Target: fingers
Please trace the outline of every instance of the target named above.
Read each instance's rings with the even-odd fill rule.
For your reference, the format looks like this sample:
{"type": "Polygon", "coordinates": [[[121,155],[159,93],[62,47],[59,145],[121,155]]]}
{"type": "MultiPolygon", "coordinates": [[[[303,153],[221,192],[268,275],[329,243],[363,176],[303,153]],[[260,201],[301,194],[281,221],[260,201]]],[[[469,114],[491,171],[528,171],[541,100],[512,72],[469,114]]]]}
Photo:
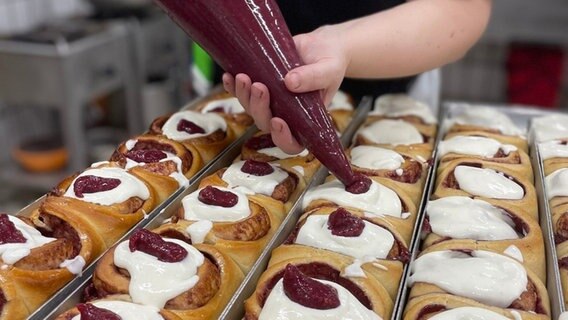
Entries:
{"type": "Polygon", "coordinates": [[[245,74],[238,74],[235,78],[235,95],[238,99],[241,104],[248,110],[250,99],[251,86],[252,82],[249,76],[245,74]]]}
{"type": "Polygon", "coordinates": [[[222,77],[222,81],[223,83],[224,89],[232,95],[235,96],[235,81],[234,77],[230,74],[228,73],[224,73],[222,77]]]}
{"type": "Polygon", "coordinates": [[[319,90],[327,88],[341,75],[341,70],[332,59],[323,59],[318,62],[301,66],[289,72],[285,78],[285,84],[290,91],[299,93],[319,90]]]}
{"type": "Polygon", "coordinates": [[[251,88],[250,101],[249,105],[248,112],[253,118],[257,127],[264,132],[270,132],[270,119],[272,118],[272,114],[270,108],[270,100],[268,88],[263,84],[259,82],[252,84],[251,88]]]}
{"type": "Polygon", "coordinates": [[[271,136],[274,143],[281,149],[285,152],[289,154],[297,154],[303,151],[304,147],[293,137],[291,132],[288,126],[282,119],[278,118],[272,118],[270,122],[271,130],[271,136]]]}

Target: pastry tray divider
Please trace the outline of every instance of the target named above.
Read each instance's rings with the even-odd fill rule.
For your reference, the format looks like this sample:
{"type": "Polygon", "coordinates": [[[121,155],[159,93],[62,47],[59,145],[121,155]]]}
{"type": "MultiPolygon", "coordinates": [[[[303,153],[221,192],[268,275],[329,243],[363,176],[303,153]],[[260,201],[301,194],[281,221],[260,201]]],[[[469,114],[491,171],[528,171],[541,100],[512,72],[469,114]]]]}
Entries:
{"type": "MultiPolygon", "coordinates": [[[[204,165],[193,177],[189,178],[189,183],[187,187],[180,187],[165,201],[158,205],[116,242],[118,243],[126,239],[135,231],[145,227],[159,216],[173,203],[179,203],[184,195],[196,189],[201,179],[206,176],[225,166],[230,165],[238,153],[240,153],[241,147],[257,130],[253,124],[241,137],[239,137],[213,159],[204,165]]],[[[62,305],[67,306],[69,301],[79,302],[81,292],[90,279],[97,263],[104,253],[98,256],[88,265],[84,269],[82,273],[74,278],[64,286],[26,319],[31,320],[41,320],[55,317],[58,313],[53,312],[60,310],[62,305]]],[[[17,215],[24,216],[30,216],[41,204],[46,197],[46,194],[18,212],[17,215]]],[[[196,107],[211,96],[221,92],[222,88],[218,87],[213,89],[210,95],[194,100],[183,107],[179,110],[190,110],[196,107]]],[[[63,309],[61,313],[67,309],[63,309]]]]}
{"type": "MultiPolygon", "coordinates": [[[[423,199],[418,225],[415,231],[411,254],[411,259],[408,265],[408,269],[403,279],[404,286],[402,296],[397,304],[398,309],[396,319],[402,319],[409,294],[408,279],[410,275],[410,267],[420,252],[421,240],[420,233],[426,213],[426,205],[434,190],[437,177],[436,173],[440,158],[438,151],[438,145],[443,138],[449,126],[448,120],[460,113],[470,106],[479,107],[491,107],[509,116],[516,125],[529,132],[529,123],[533,117],[550,114],[549,111],[541,110],[531,107],[472,103],[453,101],[449,101],[442,104],[438,135],[433,156],[432,175],[427,188],[427,198],[423,199]]],[[[537,193],[539,216],[539,224],[542,230],[546,254],[546,262],[547,280],[546,285],[551,304],[552,319],[557,319],[564,307],[556,250],[554,243],[552,224],[549,206],[544,190],[544,172],[542,163],[534,142],[529,141],[529,151],[535,179],[534,183],[537,193]]]]}

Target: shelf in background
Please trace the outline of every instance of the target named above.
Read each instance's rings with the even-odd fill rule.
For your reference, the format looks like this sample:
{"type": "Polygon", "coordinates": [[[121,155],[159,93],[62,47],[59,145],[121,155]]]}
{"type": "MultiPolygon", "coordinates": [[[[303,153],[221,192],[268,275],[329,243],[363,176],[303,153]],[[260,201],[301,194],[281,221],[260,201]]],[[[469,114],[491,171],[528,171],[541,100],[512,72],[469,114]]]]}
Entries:
{"type": "Polygon", "coordinates": [[[0,183],[4,184],[6,183],[10,185],[10,186],[33,189],[38,191],[47,192],[56,186],[61,181],[73,173],[66,170],[50,173],[33,173],[26,171],[13,162],[10,162],[0,165],[0,183]]]}

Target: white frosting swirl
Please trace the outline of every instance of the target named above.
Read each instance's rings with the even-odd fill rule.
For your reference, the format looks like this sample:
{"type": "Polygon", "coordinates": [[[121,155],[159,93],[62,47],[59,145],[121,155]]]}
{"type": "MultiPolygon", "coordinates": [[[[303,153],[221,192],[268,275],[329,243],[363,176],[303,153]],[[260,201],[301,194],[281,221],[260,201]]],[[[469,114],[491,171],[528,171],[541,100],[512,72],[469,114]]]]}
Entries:
{"type": "Polygon", "coordinates": [[[244,113],[246,112],[243,106],[239,102],[237,98],[230,98],[215,100],[209,102],[202,108],[201,113],[208,113],[218,108],[222,108],[223,112],[229,114],[233,114],[244,113]]]}
{"type": "Polygon", "coordinates": [[[286,179],[288,176],[287,172],[273,165],[269,164],[274,170],[272,173],[262,176],[257,176],[246,173],[241,170],[245,162],[246,161],[240,161],[235,163],[234,163],[223,172],[222,179],[228,184],[229,188],[242,187],[247,189],[254,193],[256,193],[271,196],[276,186],[286,179]]]}
{"type": "Polygon", "coordinates": [[[197,273],[198,268],[204,263],[204,255],[192,246],[181,240],[164,238],[165,241],[175,243],[187,250],[188,254],[182,261],[173,263],[160,261],[156,257],[138,250],[131,253],[129,246],[129,241],[123,241],[115,248],[114,255],[114,264],[120,268],[126,269],[130,273],[129,293],[132,298],[133,302],[158,308],[163,308],[167,301],[179,295],[195,286],[199,280],[197,273]]]}
{"type": "Polygon", "coordinates": [[[549,200],[555,197],[564,196],[568,196],[568,168],[564,168],[555,171],[548,175],[545,179],[546,192],[549,200]]]}
{"type": "MultiPolygon", "coordinates": [[[[105,309],[111,311],[121,317],[122,320],[163,320],[163,317],[159,313],[160,310],[158,308],[151,306],[146,306],[129,302],[121,301],[103,300],[91,302],[89,303],[98,308],[105,309]]],[[[82,315],[78,315],[74,317],[73,316],[72,320],[80,320],[82,315]]]]}
{"type": "Polygon", "coordinates": [[[192,244],[195,244],[203,243],[207,235],[213,227],[213,223],[208,220],[201,220],[195,222],[185,229],[190,236],[192,244]]]}
{"type": "Polygon", "coordinates": [[[525,134],[525,132],[516,126],[508,116],[494,108],[488,107],[475,106],[465,109],[463,113],[448,121],[450,126],[454,124],[471,125],[497,130],[503,134],[508,135],[516,135],[520,136],[525,134]]]}
{"type": "Polygon", "coordinates": [[[394,243],[395,239],[391,232],[379,226],[367,221],[363,220],[365,226],[361,235],[354,237],[346,237],[333,235],[327,224],[330,215],[310,215],[306,220],[304,224],[299,231],[295,243],[313,247],[332,251],[357,258],[371,257],[379,259],[383,259],[387,257],[394,243]]]}
{"type": "Polygon", "coordinates": [[[524,189],[520,185],[504,176],[503,174],[488,168],[480,168],[460,165],[455,168],[454,173],[455,176],[460,188],[461,189],[473,195],[497,199],[521,200],[524,196],[524,189]]]}
{"type": "Polygon", "coordinates": [[[352,164],[358,167],[375,170],[394,170],[399,169],[405,160],[400,154],[394,151],[374,146],[368,146],[362,145],[353,148],[350,153],[352,164]]]}
{"type": "Polygon", "coordinates": [[[427,212],[429,219],[429,223],[434,233],[443,237],[449,237],[455,239],[492,240],[503,240],[518,239],[519,236],[515,230],[513,221],[507,216],[505,211],[490,204],[484,201],[467,197],[455,196],[442,198],[437,200],[429,201],[427,207],[427,212]]]}
{"type": "Polygon", "coordinates": [[[130,174],[122,168],[108,167],[102,168],[94,168],[88,169],[75,178],[63,196],[77,199],[83,201],[103,205],[111,205],[123,202],[133,197],[137,197],[143,200],[148,200],[150,193],[147,187],[141,180],[130,174]],[[82,198],[77,197],[74,191],[75,182],[81,177],[90,175],[105,178],[116,179],[120,180],[121,183],[115,188],[111,190],[92,193],[84,193],[82,198]]]}
{"type": "Polygon", "coordinates": [[[429,318],[431,320],[509,320],[509,318],[501,315],[490,310],[476,307],[460,307],[452,309],[437,314],[429,318]]]}
{"type": "Polygon", "coordinates": [[[416,100],[405,94],[386,94],[378,98],[375,102],[374,109],[370,114],[373,115],[379,115],[391,117],[412,116],[416,116],[423,120],[426,124],[436,124],[437,120],[434,116],[430,107],[422,102],[416,100]]]}
{"type": "Polygon", "coordinates": [[[78,255],[74,257],[75,258],[65,260],[61,263],[59,267],[61,268],[65,268],[70,272],[73,274],[78,275],[82,274],[83,268],[85,267],[86,263],[86,262],[82,256],[78,255]]]}
{"type": "Polygon", "coordinates": [[[315,320],[336,319],[361,320],[381,320],[381,317],[365,307],[345,288],[333,282],[323,280],[315,279],[317,281],[331,286],[337,290],[340,303],[338,307],[326,310],[314,309],[303,306],[289,299],[284,292],[283,281],[284,280],[280,279],[270,293],[259,315],[259,320],[296,320],[311,319],[315,320]]]}
{"type": "Polygon", "coordinates": [[[354,108],[353,104],[350,102],[350,98],[349,97],[345,92],[341,91],[337,91],[327,109],[330,111],[337,110],[353,110],[354,108]]]}
{"type": "Polygon", "coordinates": [[[218,130],[226,131],[227,125],[224,119],[220,116],[214,113],[201,113],[194,111],[181,111],[172,115],[165,123],[162,128],[163,134],[170,139],[178,141],[186,140],[206,136],[218,130]],[[186,120],[192,122],[203,129],[206,133],[198,133],[190,134],[184,131],[178,131],[177,127],[181,120],[186,120]]]}
{"type": "Polygon", "coordinates": [[[381,144],[402,145],[419,144],[425,142],[419,131],[412,125],[402,120],[398,120],[384,119],[385,120],[380,120],[370,125],[359,130],[359,134],[374,143],[381,144]]]}
{"type": "MultiPolygon", "coordinates": [[[[168,176],[172,178],[177,181],[180,187],[185,187],[189,185],[189,181],[187,177],[183,173],[183,164],[182,160],[178,156],[171,153],[162,151],[162,152],[166,154],[166,158],[159,160],[160,163],[168,161],[173,161],[176,165],[176,171],[168,176]]],[[[134,167],[147,165],[143,162],[137,162],[129,158],[126,158],[126,162],[125,169],[128,170],[134,167]]]]}
{"type": "Polygon", "coordinates": [[[366,193],[358,194],[351,193],[345,190],[345,186],[339,180],[334,180],[316,187],[306,192],[302,204],[305,209],[311,202],[317,200],[328,200],[341,206],[354,208],[364,211],[367,216],[382,216],[386,215],[401,218],[402,210],[402,204],[397,194],[392,190],[373,180],[369,189],[366,193]]]}
{"type": "Polygon", "coordinates": [[[554,140],[564,139],[568,138],[568,115],[562,114],[554,114],[546,116],[533,119],[531,129],[532,137],[538,142],[542,142],[554,140]]]}
{"type": "Polygon", "coordinates": [[[542,159],[545,160],[558,157],[568,158],[568,144],[563,144],[559,141],[553,140],[554,141],[549,141],[541,143],[538,146],[540,154],[542,159]]]}
{"type": "Polygon", "coordinates": [[[12,265],[14,264],[23,258],[29,255],[32,249],[37,248],[56,240],[55,238],[44,237],[41,233],[18,218],[14,216],[8,215],[9,221],[13,223],[16,229],[20,231],[26,240],[26,243],[10,243],[0,244],[0,255],[4,264],[12,265]]]}
{"type": "Polygon", "coordinates": [[[503,144],[494,139],[484,137],[470,136],[455,136],[447,140],[440,142],[438,149],[441,157],[449,153],[454,153],[468,155],[479,156],[487,158],[491,158],[501,149],[507,155],[512,151],[516,151],[518,148],[512,145],[503,144]]]}
{"type": "Polygon", "coordinates": [[[238,201],[236,205],[232,207],[225,207],[205,204],[198,199],[199,192],[204,189],[200,189],[188,195],[182,199],[182,205],[184,209],[184,219],[193,221],[200,220],[206,220],[216,222],[228,222],[241,220],[249,216],[251,212],[247,196],[242,192],[238,190],[215,186],[214,188],[224,191],[230,192],[236,195],[238,199],[238,201]]]}
{"type": "Polygon", "coordinates": [[[427,253],[419,257],[411,266],[411,275],[409,279],[409,285],[419,282],[433,284],[452,294],[472,299],[495,307],[506,308],[526,290],[528,280],[526,270],[519,262],[509,257],[491,252],[479,250],[473,251],[470,255],[457,251],[446,250],[427,253]]]}
{"type": "Polygon", "coordinates": [[[257,150],[260,153],[273,157],[277,158],[281,160],[286,159],[297,157],[303,157],[308,156],[309,152],[306,148],[301,152],[297,154],[290,154],[286,153],[279,148],[277,147],[271,147],[269,148],[265,148],[257,150]]]}

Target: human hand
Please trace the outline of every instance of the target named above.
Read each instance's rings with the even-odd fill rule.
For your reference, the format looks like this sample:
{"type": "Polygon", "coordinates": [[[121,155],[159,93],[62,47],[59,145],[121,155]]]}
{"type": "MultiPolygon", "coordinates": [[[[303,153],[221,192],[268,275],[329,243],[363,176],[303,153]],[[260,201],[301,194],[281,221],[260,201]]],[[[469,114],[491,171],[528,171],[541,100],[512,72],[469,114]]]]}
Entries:
{"type": "MultiPolygon", "coordinates": [[[[333,97],[337,91],[345,75],[349,60],[341,37],[342,33],[339,26],[324,26],[310,33],[294,36],[295,45],[305,65],[292,70],[286,75],[284,81],[288,90],[298,93],[314,91],[320,91],[325,105],[329,105],[333,97]]],[[[254,84],[247,74],[239,74],[234,77],[226,72],[223,76],[223,84],[226,90],[237,97],[248,113],[253,117],[258,128],[265,132],[270,132],[274,143],[285,152],[292,154],[300,153],[304,149],[293,136],[287,124],[281,118],[273,117],[269,107],[270,99],[268,88],[264,84],[256,82],[254,84]]]]}

